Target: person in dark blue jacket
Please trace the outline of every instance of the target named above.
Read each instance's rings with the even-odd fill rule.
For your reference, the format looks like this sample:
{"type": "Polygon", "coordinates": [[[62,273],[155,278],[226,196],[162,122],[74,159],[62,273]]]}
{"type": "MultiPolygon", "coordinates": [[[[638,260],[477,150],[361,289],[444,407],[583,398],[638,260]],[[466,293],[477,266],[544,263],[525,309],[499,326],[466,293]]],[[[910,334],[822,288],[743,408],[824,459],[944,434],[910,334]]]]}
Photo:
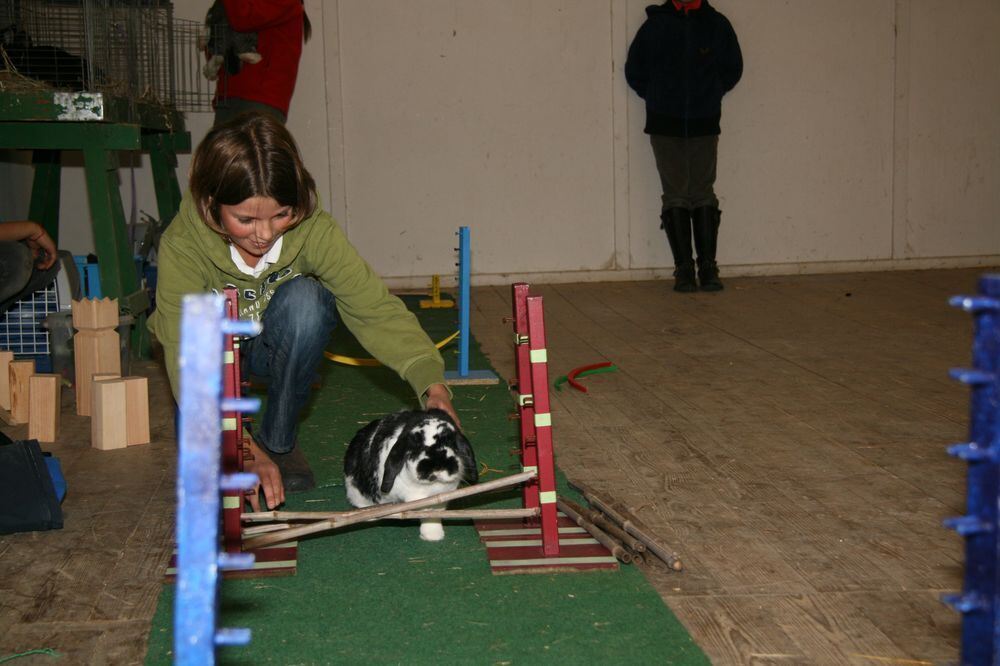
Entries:
{"type": "Polygon", "coordinates": [[[646,8],[647,17],[629,47],[625,73],[628,84],[645,102],[646,112],[645,132],[649,134],[663,190],[661,219],[674,259],[674,290],[682,292],[705,291],[722,290],[716,259],[717,236],[721,215],[714,190],[722,98],[741,79],[743,68],[742,56],[737,37],[728,19],[705,0],[669,0],[646,8]],[[692,248],[692,229],[697,258],[697,283],[692,248]]]}

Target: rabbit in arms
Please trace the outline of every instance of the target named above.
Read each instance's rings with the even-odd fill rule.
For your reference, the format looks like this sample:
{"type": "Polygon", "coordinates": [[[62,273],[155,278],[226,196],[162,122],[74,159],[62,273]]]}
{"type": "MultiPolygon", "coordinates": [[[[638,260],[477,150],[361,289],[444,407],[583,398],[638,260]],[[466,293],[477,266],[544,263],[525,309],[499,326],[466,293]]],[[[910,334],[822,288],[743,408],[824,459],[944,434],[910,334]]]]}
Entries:
{"type": "MultiPolygon", "coordinates": [[[[446,412],[436,409],[424,411],[400,411],[373,421],[357,432],[348,447],[344,461],[345,483],[348,501],[356,507],[415,500],[456,489],[463,479],[472,485],[478,481],[477,464],[470,444],[446,412]]],[[[440,519],[421,519],[420,538],[429,541],[443,540],[444,532],[440,519]]]]}

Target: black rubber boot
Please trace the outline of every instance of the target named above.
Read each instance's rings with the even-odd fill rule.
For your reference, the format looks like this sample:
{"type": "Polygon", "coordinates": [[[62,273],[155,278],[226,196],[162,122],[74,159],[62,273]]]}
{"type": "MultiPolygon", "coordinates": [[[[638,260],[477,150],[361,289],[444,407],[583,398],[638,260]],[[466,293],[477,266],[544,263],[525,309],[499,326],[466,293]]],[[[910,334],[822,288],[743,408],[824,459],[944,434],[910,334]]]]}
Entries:
{"type": "Polygon", "coordinates": [[[296,446],[290,452],[285,454],[269,452],[269,456],[277,466],[281,474],[283,486],[286,492],[302,492],[310,490],[316,486],[313,474],[308,462],[298,446],[296,446]]]}
{"type": "Polygon", "coordinates": [[[721,211],[715,207],[708,206],[696,208],[692,212],[692,221],[694,242],[697,253],[698,279],[702,291],[721,291],[724,287],[720,280],[716,261],[717,239],[721,216],[721,211]]]}
{"type": "Polygon", "coordinates": [[[662,222],[661,227],[665,230],[674,260],[675,269],[673,274],[675,279],[674,290],[680,292],[692,292],[697,291],[697,284],[695,280],[695,270],[692,252],[692,238],[691,219],[688,209],[676,207],[664,211],[661,215],[662,222]]]}

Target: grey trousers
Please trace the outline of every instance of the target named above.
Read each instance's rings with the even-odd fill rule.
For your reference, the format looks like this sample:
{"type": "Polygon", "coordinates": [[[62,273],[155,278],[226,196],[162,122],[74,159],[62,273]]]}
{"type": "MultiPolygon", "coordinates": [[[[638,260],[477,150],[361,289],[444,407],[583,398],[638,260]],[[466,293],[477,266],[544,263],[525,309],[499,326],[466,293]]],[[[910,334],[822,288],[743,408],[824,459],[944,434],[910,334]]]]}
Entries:
{"type": "Polygon", "coordinates": [[[718,207],[719,202],[714,191],[716,176],[718,136],[692,137],[688,138],[657,135],[649,135],[662,187],[662,211],[672,208],[683,208],[691,210],[702,207],[718,207]]]}

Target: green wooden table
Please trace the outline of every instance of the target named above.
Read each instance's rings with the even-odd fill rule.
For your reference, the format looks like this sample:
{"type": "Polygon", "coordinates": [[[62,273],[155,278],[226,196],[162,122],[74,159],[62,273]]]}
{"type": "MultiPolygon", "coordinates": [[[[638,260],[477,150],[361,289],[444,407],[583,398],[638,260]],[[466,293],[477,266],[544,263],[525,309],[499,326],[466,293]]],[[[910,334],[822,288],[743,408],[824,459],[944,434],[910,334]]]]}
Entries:
{"type": "Polygon", "coordinates": [[[145,334],[144,315],[149,305],[148,297],[141,288],[126,227],[126,221],[118,183],[118,151],[143,151],[149,154],[160,222],[168,225],[179,209],[181,194],[176,175],[177,153],[190,151],[191,141],[181,114],[171,108],[97,93],[79,92],[32,91],[28,92],[0,92],[0,148],[33,151],[34,176],[29,211],[30,218],[42,224],[58,244],[61,167],[61,153],[67,150],[82,151],[95,246],[104,296],[118,299],[122,312],[135,316],[139,324],[133,332],[132,354],[144,355],[148,348],[148,338],[145,334]]]}

